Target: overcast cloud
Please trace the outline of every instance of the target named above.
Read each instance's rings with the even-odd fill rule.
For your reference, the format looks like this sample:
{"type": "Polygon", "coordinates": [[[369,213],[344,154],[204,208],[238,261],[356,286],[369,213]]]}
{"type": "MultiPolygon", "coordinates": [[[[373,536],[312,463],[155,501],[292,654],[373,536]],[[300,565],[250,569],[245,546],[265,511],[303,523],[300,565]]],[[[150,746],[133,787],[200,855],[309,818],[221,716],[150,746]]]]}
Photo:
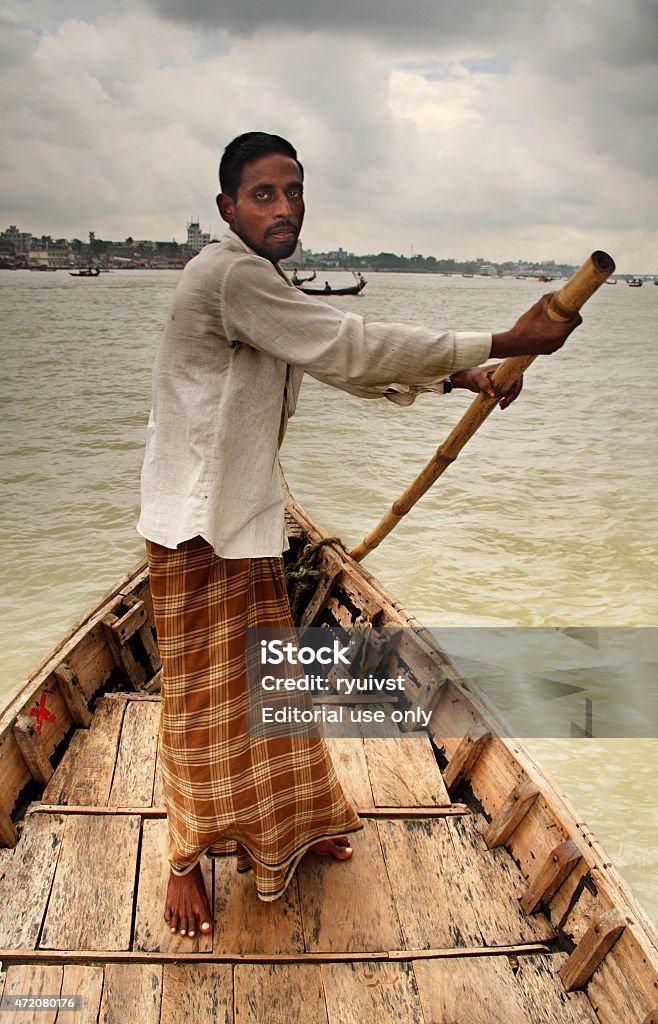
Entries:
{"type": "Polygon", "coordinates": [[[217,162],[224,144],[241,131],[260,129],[283,133],[295,143],[307,170],[307,214],[303,242],[315,250],[343,248],[361,253],[385,250],[463,257],[581,260],[595,247],[613,252],[621,272],[658,272],[658,209],[656,179],[658,3],[654,0],[458,0],[412,0],[404,6],[391,0],[185,0],[8,0],[0,11],[0,56],[4,98],[0,224],[56,236],[122,238],[184,239],[187,220],[198,215],[205,230],[222,231],[214,204],[217,162]]]}

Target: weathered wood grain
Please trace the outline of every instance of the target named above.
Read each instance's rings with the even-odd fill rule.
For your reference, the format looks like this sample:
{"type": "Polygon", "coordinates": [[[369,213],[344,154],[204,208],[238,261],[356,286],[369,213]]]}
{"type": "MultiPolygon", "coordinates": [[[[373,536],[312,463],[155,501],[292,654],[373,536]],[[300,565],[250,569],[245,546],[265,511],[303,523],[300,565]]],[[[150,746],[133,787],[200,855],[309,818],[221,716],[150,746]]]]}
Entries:
{"type": "Polygon", "coordinates": [[[408,948],[447,948],[478,945],[487,946],[543,941],[554,936],[554,929],[542,914],[530,920],[521,913],[517,900],[523,890],[523,880],[511,857],[504,850],[488,851],[480,834],[482,819],[475,815],[465,817],[435,818],[422,821],[377,821],[393,893],[408,948]]]}
{"type": "Polygon", "coordinates": [[[91,726],[88,730],[78,729],[72,739],[68,749],[43,794],[43,802],[48,803],[107,804],[113,777],[120,732],[125,708],[124,702],[100,700],[91,726]]]}
{"type": "Polygon", "coordinates": [[[138,816],[70,815],[66,818],[62,844],[43,930],[39,945],[43,949],[125,950],[129,948],[140,823],[138,816]]]}
{"type": "Polygon", "coordinates": [[[162,998],[162,964],[108,964],[105,968],[104,988],[98,1024],[124,1024],[128,1021],[135,1021],[141,1024],[159,1024],[162,998]]]}
{"type": "Polygon", "coordinates": [[[596,917],[561,970],[560,975],[567,991],[573,991],[586,985],[595,971],[626,927],[627,921],[625,917],[616,907],[596,917]]]}
{"type": "Polygon", "coordinates": [[[555,937],[555,928],[542,912],[530,918],[524,915],[518,902],[525,888],[524,880],[514,860],[504,848],[488,850],[481,834],[484,822],[482,816],[475,815],[446,819],[446,824],[453,837],[456,860],[461,866],[462,886],[470,889],[477,908],[478,924],[487,946],[510,943],[548,941],[555,937]]]}
{"type": "Polygon", "coordinates": [[[64,662],[54,670],[54,675],[63,698],[67,706],[72,721],[79,727],[88,728],[91,723],[93,715],[90,710],[86,696],[82,689],[75,673],[69,664],[64,662]]]}
{"type": "Polygon", "coordinates": [[[62,995],[80,997],[80,1007],[74,1014],[61,1012],[57,1019],[59,1024],[97,1024],[102,995],[104,975],[103,967],[78,964],[66,964],[64,968],[62,984],[62,995]]]}
{"type": "Polygon", "coordinates": [[[17,744],[34,780],[41,785],[45,785],[53,775],[53,769],[40,738],[36,718],[22,714],[17,717],[13,730],[17,744]]]}
{"type": "MultiPolygon", "coordinates": [[[[151,952],[195,952],[212,950],[212,935],[198,932],[193,939],[173,933],[163,918],[169,874],[167,822],[163,819],[153,819],[142,822],[142,841],[135,917],[133,949],[151,952]]],[[[212,866],[205,856],[200,862],[210,906],[213,901],[212,866]]]]}
{"type": "Polygon", "coordinates": [[[450,948],[462,946],[480,946],[484,944],[471,891],[465,888],[452,836],[447,827],[447,819],[376,821],[381,839],[387,871],[404,936],[404,948],[450,948]]]}
{"type": "Polygon", "coordinates": [[[367,811],[374,807],[373,795],[362,738],[346,738],[327,738],[326,742],[339,780],[349,800],[358,811],[367,811]]]}
{"type": "Polygon", "coordinates": [[[232,856],[216,858],[214,862],[215,878],[215,924],[213,946],[214,952],[246,953],[303,952],[304,944],[296,877],[292,880],[283,896],[274,902],[263,902],[257,898],[252,872],[238,873],[236,869],[236,858],[232,856]]]}
{"type": "Polygon", "coordinates": [[[375,805],[380,806],[411,805],[422,806],[449,806],[451,802],[428,738],[423,735],[396,739],[364,738],[364,748],[375,805]]]}
{"type": "Polygon", "coordinates": [[[243,964],[235,967],[235,1020],[243,1024],[292,1024],[328,1024],[322,980],[321,966],[317,964],[289,964],[251,965],[243,964]]]}
{"type": "Polygon", "coordinates": [[[528,812],[539,795],[538,787],[532,781],[527,780],[514,788],[505,802],[482,834],[489,849],[504,845],[528,812]]]}
{"type": "MultiPolygon", "coordinates": [[[[14,846],[18,838],[18,834],[15,826],[11,819],[10,815],[4,810],[0,810],[0,848],[10,848],[14,846]]],[[[25,768],[26,772],[27,775],[27,768],[25,768]]]]}
{"type": "Polygon", "coordinates": [[[136,659],[130,647],[120,636],[119,632],[121,620],[116,614],[111,612],[102,618],[102,624],[107,642],[111,650],[117,666],[121,669],[135,690],[139,692],[147,681],[146,673],[143,667],[136,659]]]}
{"type": "Polygon", "coordinates": [[[163,982],[160,1024],[233,1024],[233,974],[231,965],[191,963],[165,965],[163,973],[163,982]]]}
{"type": "Polygon", "coordinates": [[[564,990],[557,973],[565,955],[518,956],[513,970],[509,959],[504,956],[414,961],[414,968],[426,1021],[466,1021],[470,1024],[543,1024],[595,1024],[596,1017],[586,997],[581,993],[570,996],[564,990]]]}
{"type": "Polygon", "coordinates": [[[321,968],[326,999],[329,1024],[421,1024],[425,1023],[412,965],[404,963],[396,964],[376,962],[353,964],[323,964],[321,968]]]}
{"type": "Polygon", "coordinates": [[[546,860],[540,864],[520,901],[521,908],[527,914],[533,914],[542,903],[548,905],[559,888],[568,876],[576,867],[581,860],[581,854],[574,842],[570,840],[565,840],[553,849],[546,860]]]}
{"type": "Polygon", "coordinates": [[[365,820],[363,831],[350,836],[355,853],[350,861],[340,861],[310,853],[303,859],[297,871],[306,946],[307,951],[373,951],[400,948],[403,938],[393,899],[375,822],[365,820]]]}
{"type": "Polygon", "coordinates": [[[413,966],[426,1022],[467,1022],[471,1024],[521,1024],[540,1024],[540,1020],[528,1017],[524,1005],[522,995],[518,992],[514,975],[507,958],[502,956],[429,960],[421,960],[414,962],[413,966]]]}
{"type": "Polygon", "coordinates": [[[518,959],[516,982],[523,996],[528,1014],[528,1019],[539,1024],[597,1024],[597,1017],[586,995],[581,992],[567,993],[559,977],[559,972],[567,957],[565,953],[547,955],[522,957],[518,959]]]}
{"type": "Polygon", "coordinates": [[[41,815],[30,817],[23,826],[19,845],[10,850],[0,850],[0,884],[2,895],[0,902],[0,946],[16,949],[33,949],[36,943],[50,893],[64,831],[64,819],[57,815],[41,815]]]}
{"type": "MultiPolygon", "coordinates": [[[[2,997],[25,996],[36,998],[49,996],[59,997],[61,993],[63,967],[54,965],[27,964],[8,967],[2,997]]],[[[54,1024],[59,1010],[55,1007],[39,1011],[20,1009],[2,1011],[0,1018],[3,1024],[31,1024],[36,1021],[40,1024],[54,1024]]]]}
{"type": "Polygon", "coordinates": [[[131,701],[126,703],[115,769],[108,803],[112,806],[152,806],[155,768],[160,710],[160,704],[156,702],[145,702],[131,701]]]}
{"type": "Polygon", "coordinates": [[[463,738],[454,752],[444,773],[445,784],[449,792],[455,790],[469,775],[491,740],[491,733],[486,732],[468,735],[463,738]]]}

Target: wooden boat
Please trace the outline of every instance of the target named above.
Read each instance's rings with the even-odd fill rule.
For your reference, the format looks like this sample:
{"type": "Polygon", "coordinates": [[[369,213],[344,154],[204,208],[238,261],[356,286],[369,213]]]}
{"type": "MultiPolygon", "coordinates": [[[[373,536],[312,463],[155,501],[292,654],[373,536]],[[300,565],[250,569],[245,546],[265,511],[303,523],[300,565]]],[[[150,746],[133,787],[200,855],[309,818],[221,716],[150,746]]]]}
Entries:
{"type": "Polygon", "coordinates": [[[633,278],[628,281],[628,285],[631,287],[643,287],[643,280],[640,278],[633,278]]]}
{"type": "MultiPolygon", "coordinates": [[[[287,519],[293,555],[309,541],[318,547],[319,582],[299,621],[332,629],[338,624],[404,627],[402,641],[384,667],[391,676],[403,671],[407,698],[430,713],[428,731],[413,739],[401,735],[329,740],[339,776],[363,818],[364,831],[354,837],[355,857],[346,865],[310,855],[304,858],[285,897],[271,905],[258,902],[249,877],[237,873],[231,855],[203,867],[216,909],[215,933],[188,940],[172,935],[161,919],[166,877],[166,824],[157,752],[159,655],[155,637],[147,569],[141,562],[77,623],[3,706],[0,740],[0,945],[6,1008],[15,996],[83,1000],[85,1021],[200,1022],[371,1024],[414,1022],[649,1024],[658,1020],[658,935],[594,836],[520,742],[510,737],[477,687],[462,677],[428,632],[289,497],[287,519]]],[[[16,1021],[56,1019],[49,1017],[16,1011],[16,1021]]]]}
{"type": "Polygon", "coordinates": [[[94,278],[100,275],[101,272],[99,268],[94,268],[90,267],[90,268],[77,271],[73,272],[69,272],[69,275],[76,277],[94,278]]]}
{"type": "Polygon", "coordinates": [[[365,288],[367,281],[361,276],[354,285],[336,288],[331,286],[327,282],[323,288],[311,288],[303,286],[298,286],[300,291],[305,294],[326,296],[331,295],[337,296],[354,295],[360,294],[365,288]]]}

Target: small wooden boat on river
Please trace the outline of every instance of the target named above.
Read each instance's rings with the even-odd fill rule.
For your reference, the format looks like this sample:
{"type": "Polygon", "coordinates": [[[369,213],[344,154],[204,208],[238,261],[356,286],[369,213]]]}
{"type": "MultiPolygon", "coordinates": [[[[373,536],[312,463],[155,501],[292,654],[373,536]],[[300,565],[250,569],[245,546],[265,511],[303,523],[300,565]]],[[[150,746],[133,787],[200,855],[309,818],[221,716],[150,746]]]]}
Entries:
{"type": "Polygon", "coordinates": [[[302,285],[297,287],[305,294],[320,296],[335,296],[358,295],[363,291],[367,283],[365,278],[361,274],[355,275],[356,281],[355,285],[340,287],[333,287],[327,281],[323,288],[313,288],[302,285]]]}
{"type": "MultiPolygon", "coordinates": [[[[271,905],[257,901],[250,878],[238,873],[230,855],[203,868],[216,912],[215,931],[190,941],[171,934],[162,919],[167,863],[166,822],[157,749],[160,665],[146,566],[141,562],[83,617],[3,705],[0,736],[0,949],[4,1008],[16,997],[82,1000],[81,1014],[59,1019],[147,1024],[214,1021],[264,1024],[323,1021],[327,1024],[468,1024],[558,1024],[649,1024],[658,1020],[658,935],[594,836],[521,743],[511,738],[481,692],[459,673],[433,637],[290,497],[286,514],[293,555],[318,542],[318,583],[298,621],[304,626],[387,626],[403,632],[393,654],[384,651],[380,668],[407,681],[400,703],[422,706],[429,716],[429,727],[413,740],[398,732],[329,741],[338,773],[364,822],[350,864],[305,856],[284,898],[271,905]]],[[[56,1010],[16,1013],[16,1021],[56,1020],[56,1010]]]]}

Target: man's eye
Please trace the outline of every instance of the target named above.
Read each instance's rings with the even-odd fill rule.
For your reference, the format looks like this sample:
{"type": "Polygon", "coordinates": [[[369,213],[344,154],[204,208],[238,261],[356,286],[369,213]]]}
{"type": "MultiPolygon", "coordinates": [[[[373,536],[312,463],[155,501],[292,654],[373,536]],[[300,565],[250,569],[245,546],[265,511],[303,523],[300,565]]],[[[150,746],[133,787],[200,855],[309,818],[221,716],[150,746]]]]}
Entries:
{"type": "Polygon", "coordinates": [[[301,189],[292,189],[288,191],[289,198],[297,200],[302,198],[302,194],[303,194],[301,189]]]}
{"type": "Polygon", "coordinates": [[[269,197],[269,192],[264,191],[260,191],[255,194],[255,199],[259,201],[266,201],[269,197]]]}

